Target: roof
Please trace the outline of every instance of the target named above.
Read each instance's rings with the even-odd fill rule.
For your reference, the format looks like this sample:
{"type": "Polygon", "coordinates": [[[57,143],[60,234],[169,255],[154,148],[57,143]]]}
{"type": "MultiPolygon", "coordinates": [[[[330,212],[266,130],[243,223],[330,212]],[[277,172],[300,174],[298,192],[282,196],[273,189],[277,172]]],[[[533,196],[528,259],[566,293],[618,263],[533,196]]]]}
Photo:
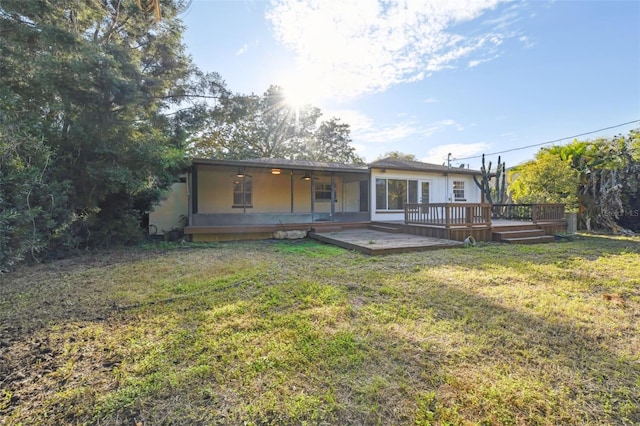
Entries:
{"type": "Polygon", "coordinates": [[[300,170],[319,171],[332,171],[362,173],[368,173],[368,167],[364,165],[302,160],[273,159],[269,158],[257,158],[259,159],[237,160],[203,159],[192,159],[193,164],[215,165],[241,167],[274,168],[295,169],[300,170]]]}
{"type": "Polygon", "coordinates": [[[450,168],[446,166],[402,159],[392,158],[388,158],[369,163],[368,165],[350,164],[304,160],[273,159],[271,158],[257,158],[259,159],[237,160],[209,159],[192,159],[193,164],[212,165],[242,167],[271,168],[296,169],[298,170],[366,173],[372,168],[415,171],[447,173],[470,174],[474,175],[481,174],[481,171],[455,167],[450,168]]]}
{"type": "Polygon", "coordinates": [[[421,162],[395,158],[386,158],[367,164],[371,168],[389,169],[398,170],[406,170],[430,172],[455,173],[466,174],[481,174],[481,172],[477,170],[468,169],[456,167],[449,167],[442,165],[421,162]]]}

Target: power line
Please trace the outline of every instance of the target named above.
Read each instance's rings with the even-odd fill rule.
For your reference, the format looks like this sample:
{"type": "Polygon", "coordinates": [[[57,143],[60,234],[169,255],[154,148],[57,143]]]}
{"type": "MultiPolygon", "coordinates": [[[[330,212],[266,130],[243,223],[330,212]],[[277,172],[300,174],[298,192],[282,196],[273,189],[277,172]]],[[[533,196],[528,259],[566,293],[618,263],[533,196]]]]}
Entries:
{"type": "MultiPolygon", "coordinates": [[[[485,155],[490,156],[511,152],[530,148],[549,144],[553,143],[560,142],[567,139],[573,139],[607,130],[608,130],[639,122],[640,122],[640,119],[627,122],[608,127],[607,127],[592,131],[575,135],[544,142],[511,149],[496,152],[485,155]]],[[[485,154],[479,155],[460,158],[454,158],[451,160],[464,160],[480,158],[485,154]]]]}

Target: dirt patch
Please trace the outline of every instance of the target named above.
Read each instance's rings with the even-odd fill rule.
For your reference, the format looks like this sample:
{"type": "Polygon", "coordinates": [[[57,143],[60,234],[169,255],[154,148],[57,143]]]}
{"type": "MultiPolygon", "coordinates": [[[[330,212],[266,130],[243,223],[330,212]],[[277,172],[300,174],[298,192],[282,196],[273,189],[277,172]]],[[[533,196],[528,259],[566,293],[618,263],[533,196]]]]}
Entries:
{"type": "MultiPolygon", "coordinates": [[[[75,328],[74,335],[87,322],[117,322],[117,312],[108,286],[100,276],[111,268],[157,255],[161,252],[145,251],[114,250],[88,253],[76,257],[43,264],[22,267],[13,272],[0,275],[0,388],[3,392],[0,396],[0,414],[8,415],[18,406],[29,411],[30,404],[36,406],[46,399],[47,394],[58,391],[66,381],[79,379],[60,374],[64,363],[69,362],[68,354],[61,356],[65,350],[65,341],[51,339],[43,330],[63,324],[65,328],[75,328]]],[[[86,342],[84,353],[79,353],[72,357],[74,364],[86,362],[81,370],[86,377],[95,377],[95,370],[112,368],[117,362],[107,359],[106,354],[93,354],[90,342],[86,342]]]]}
{"type": "Polygon", "coordinates": [[[46,324],[63,320],[104,320],[114,308],[113,301],[110,297],[109,290],[100,274],[113,267],[151,257],[158,256],[162,252],[123,250],[114,250],[88,253],[83,255],[50,263],[22,267],[15,271],[0,276],[0,341],[7,343],[32,333],[46,324]],[[82,291],[78,291],[78,286],[82,286],[82,291]]]}

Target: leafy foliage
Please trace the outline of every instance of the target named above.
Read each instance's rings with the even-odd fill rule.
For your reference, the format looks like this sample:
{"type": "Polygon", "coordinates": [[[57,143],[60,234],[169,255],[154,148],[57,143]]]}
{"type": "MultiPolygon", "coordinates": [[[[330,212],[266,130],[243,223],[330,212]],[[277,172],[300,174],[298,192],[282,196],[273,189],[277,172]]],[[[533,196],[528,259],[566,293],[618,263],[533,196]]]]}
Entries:
{"type": "Polygon", "coordinates": [[[322,122],[320,109],[309,105],[299,108],[292,107],[287,102],[283,89],[277,86],[272,86],[261,96],[253,95],[228,95],[220,98],[218,103],[209,109],[203,131],[192,139],[189,150],[190,155],[196,157],[209,157],[231,159],[269,158],[301,159],[353,163],[361,163],[362,159],[355,152],[355,148],[351,146],[350,130],[348,125],[340,122],[336,117],[322,122]]]}
{"type": "Polygon", "coordinates": [[[38,139],[30,134],[27,123],[18,123],[10,118],[16,114],[11,109],[11,103],[3,104],[0,116],[0,272],[24,260],[25,254],[37,259],[49,247],[60,241],[60,236],[70,219],[67,207],[68,199],[66,192],[68,188],[65,183],[51,181],[51,167],[52,151],[38,139]]]}
{"type": "Polygon", "coordinates": [[[394,159],[398,159],[412,161],[418,161],[418,158],[413,154],[409,154],[398,151],[392,151],[384,154],[378,157],[377,160],[381,160],[389,158],[394,159]]]}
{"type": "Polygon", "coordinates": [[[163,111],[176,106],[192,92],[202,90],[192,82],[207,80],[195,74],[181,44],[182,25],[178,18],[183,0],[162,1],[163,19],[158,22],[137,2],[104,0],[96,2],[59,1],[55,2],[0,0],[0,71],[2,90],[0,94],[3,195],[3,259],[0,270],[28,253],[32,255],[61,247],[93,246],[132,241],[140,235],[139,219],[184,166],[185,133],[181,120],[190,114],[163,116],[163,111]]]}
{"type": "Polygon", "coordinates": [[[563,202],[578,212],[582,225],[588,229],[599,228],[609,229],[615,232],[640,231],[640,131],[632,130],[627,136],[620,135],[610,139],[600,139],[593,141],[574,141],[570,144],[541,150],[533,161],[528,162],[514,170],[511,175],[512,182],[510,188],[514,200],[518,202],[563,202]]]}
{"type": "Polygon", "coordinates": [[[537,155],[535,160],[530,161],[511,169],[509,175],[511,180],[509,187],[511,195],[516,203],[564,203],[568,211],[574,211],[577,207],[577,198],[576,193],[578,182],[578,174],[568,163],[549,151],[541,150],[537,155]]]}

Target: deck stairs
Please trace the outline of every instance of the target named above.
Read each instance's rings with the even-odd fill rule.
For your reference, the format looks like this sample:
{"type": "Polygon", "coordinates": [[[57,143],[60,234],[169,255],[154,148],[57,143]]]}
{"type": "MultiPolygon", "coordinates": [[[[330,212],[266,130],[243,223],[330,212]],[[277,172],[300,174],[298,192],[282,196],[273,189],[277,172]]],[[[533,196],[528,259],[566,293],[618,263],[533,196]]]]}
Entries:
{"type": "Polygon", "coordinates": [[[371,222],[368,227],[370,229],[374,231],[387,232],[391,234],[402,234],[403,230],[403,225],[391,223],[371,222]]]}
{"type": "Polygon", "coordinates": [[[554,241],[554,236],[545,234],[544,230],[535,224],[528,224],[530,225],[504,226],[494,226],[492,229],[492,236],[494,241],[515,244],[534,244],[552,242],[554,241]]]}
{"type": "Polygon", "coordinates": [[[377,231],[392,233],[403,233],[403,225],[398,224],[398,225],[390,223],[371,222],[368,227],[369,229],[377,231]]]}
{"type": "MultiPolygon", "coordinates": [[[[546,235],[544,230],[541,226],[531,223],[514,224],[494,225],[491,229],[492,240],[498,242],[516,244],[535,244],[553,242],[555,239],[553,235],[546,235]]],[[[403,224],[399,223],[383,222],[372,222],[368,225],[368,229],[384,232],[397,234],[405,232],[405,228],[403,224]]]]}

